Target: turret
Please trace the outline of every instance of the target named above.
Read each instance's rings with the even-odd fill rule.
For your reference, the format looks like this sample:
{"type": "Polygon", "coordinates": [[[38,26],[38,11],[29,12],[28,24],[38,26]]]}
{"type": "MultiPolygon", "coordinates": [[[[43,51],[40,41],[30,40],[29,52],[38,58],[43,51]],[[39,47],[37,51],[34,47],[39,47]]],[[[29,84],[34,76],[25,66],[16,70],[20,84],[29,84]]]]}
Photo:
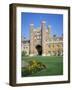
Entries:
{"type": "Polygon", "coordinates": [[[51,25],[48,25],[48,32],[50,35],[51,31],[51,25]]]}
{"type": "Polygon", "coordinates": [[[46,28],[46,21],[42,21],[41,26],[41,30],[45,30],[46,28]]]}
{"type": "Polygon", "coordinates": [[[34,24],[30,24],[30,52],[29,52],[31,57],[32,55],[33,57],[34,51],[34,37],[33,36],[34,24]]]}
{"type": "Polygon", "coordinates": [[[42,21],[41,26],[42,38],[42,55],[45,56],[46,50],[45,51],[46,44],[45,40],[46,42],[46,22],[44,21],[42,21]]]}
{"type": "Polygon", "coordinates": [[[32,33],[34,29],[34,24],[30,24],[30,32],[32,33]]]}

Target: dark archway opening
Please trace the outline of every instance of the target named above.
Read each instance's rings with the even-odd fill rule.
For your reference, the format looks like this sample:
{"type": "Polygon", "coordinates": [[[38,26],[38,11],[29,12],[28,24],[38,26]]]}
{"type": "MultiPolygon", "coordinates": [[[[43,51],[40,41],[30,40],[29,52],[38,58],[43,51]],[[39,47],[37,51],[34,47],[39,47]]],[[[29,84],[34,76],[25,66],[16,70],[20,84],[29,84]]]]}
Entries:
{"type": "Polygon", "coordinates": [[[36,48],[38,52],[38,55],[42,55],[42,46],[41,45],[37,45],[36,48]]]}

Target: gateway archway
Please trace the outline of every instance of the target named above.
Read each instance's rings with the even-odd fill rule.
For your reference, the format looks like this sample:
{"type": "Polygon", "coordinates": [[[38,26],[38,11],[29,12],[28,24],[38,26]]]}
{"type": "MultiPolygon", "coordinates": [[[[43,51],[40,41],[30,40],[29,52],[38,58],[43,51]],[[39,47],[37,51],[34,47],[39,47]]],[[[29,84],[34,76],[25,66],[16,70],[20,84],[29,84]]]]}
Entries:
{"type": "Polygon", "coordinates": [[[36,47],[38,54],[38,55],[42,55],[42,46],[41,45],[37,45],[36,47]]]}

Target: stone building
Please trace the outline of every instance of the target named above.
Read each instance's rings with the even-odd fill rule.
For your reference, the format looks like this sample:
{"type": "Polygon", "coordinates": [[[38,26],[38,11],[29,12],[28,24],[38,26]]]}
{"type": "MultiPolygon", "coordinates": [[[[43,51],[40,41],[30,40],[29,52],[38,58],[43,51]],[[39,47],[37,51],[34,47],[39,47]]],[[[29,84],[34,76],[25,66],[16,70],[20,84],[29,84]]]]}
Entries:
{"type": "Polygon", "coordinates": [[[51,33],[51,28],[50,24],[47,28],[46,26],[46,22],[44,21],[42,21],[40,28],[34,28],[34,24],[30,24],[30,40],[22,39],[22,51],[26,52],[26,55],[33,56],[40,55],[45,56],[49,56],[53,55],[58,56],[63,55],[63,36],[59,37],[61,36],[58,37],[55,35],[52,36],[51,33]]]}

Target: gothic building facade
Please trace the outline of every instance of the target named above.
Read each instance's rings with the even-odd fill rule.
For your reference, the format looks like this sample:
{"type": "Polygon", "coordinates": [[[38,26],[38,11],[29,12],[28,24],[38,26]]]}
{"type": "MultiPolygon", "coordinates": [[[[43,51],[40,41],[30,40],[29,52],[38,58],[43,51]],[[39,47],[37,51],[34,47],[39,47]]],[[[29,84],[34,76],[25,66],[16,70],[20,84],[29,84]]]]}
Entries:
{"type": "Polygon", "coordinates": [[[55,35],[52,36],[51,33],[51,28],[50,24],[47,28],[46,23],[45,21],[42,21],[40,28],[34,28],[34,24],[30,24],[30,38],[29,36],[30,39],[29,40],[25,39],[22,39],[21,44],[23,45],[21,45],[23,53],[24,51],[26,55],[33,56],[40,55],[45,56],[49,56],[53,55],[56,56],[63,55],[63,36],[59,36],[59,37],[55,35]]]}

